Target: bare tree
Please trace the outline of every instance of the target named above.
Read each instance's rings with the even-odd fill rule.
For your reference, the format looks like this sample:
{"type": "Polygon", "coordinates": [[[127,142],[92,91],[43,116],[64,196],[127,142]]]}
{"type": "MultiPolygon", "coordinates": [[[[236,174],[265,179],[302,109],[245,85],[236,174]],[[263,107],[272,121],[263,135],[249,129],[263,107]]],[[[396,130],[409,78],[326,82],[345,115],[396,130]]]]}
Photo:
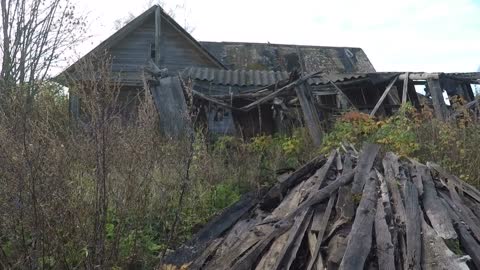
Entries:
{"type": "Polygon", "coordinates": [[[61,60],[66,60],[63,56],[66,51],[83,39],[85,32],[85,18],[76,15],[75,6],[68,0],[0,0],[1,10],[1,32],[2,42],[0,46],[2,54],[2,59],[0,75],[4,84],[1,90],[12,89],[12,86],[20,86],[27,91],[30,100],[38,93],[38,83],[43,81],[49,76],[51,68],[61,60]]]}

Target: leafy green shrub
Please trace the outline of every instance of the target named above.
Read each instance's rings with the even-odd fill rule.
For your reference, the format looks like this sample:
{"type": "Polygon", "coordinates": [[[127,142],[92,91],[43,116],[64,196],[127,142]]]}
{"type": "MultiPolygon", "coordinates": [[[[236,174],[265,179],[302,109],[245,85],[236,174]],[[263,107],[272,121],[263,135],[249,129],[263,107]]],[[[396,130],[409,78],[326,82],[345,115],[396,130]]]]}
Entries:
{"type": "Polygon", "coordinates": [[[411,105],[407,104],[400,109],[395,115],[382,121],[378,121],[366,114],[355,112],[347,112],[336,122],[332,130],[325,137],[321,151],[325,153],[331,151],[332,149],[340,147],[342,143],[351,143],[359,147],[365,142],[371,142],[383,145],[385,150],[389,151],[393,151],[401,155],[408,156],[413,156],[419,147],[416,141],[416,135],[414,131],[416,127],[415,114],[415,110],[411,105]]]}

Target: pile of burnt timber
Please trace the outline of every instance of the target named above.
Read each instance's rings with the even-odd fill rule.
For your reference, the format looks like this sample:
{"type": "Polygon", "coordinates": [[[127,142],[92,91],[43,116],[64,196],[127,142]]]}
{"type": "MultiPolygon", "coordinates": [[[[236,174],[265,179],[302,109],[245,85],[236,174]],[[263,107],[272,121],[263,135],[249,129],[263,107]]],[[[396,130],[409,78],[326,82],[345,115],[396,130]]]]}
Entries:
{"type": "Polygon", "coordinates": [[[189,264],[188,269],[388,269],[480,269],[480,192],[431,162],[424,165],[412,160],[401,159],[392,153],[381,154],[377,145],[366,145],[360,154],[352,148],[343,153],[334,150],[328,157],[319,157],[281,180],[257,200],[249,196],[232,206],[210,223],[188,243],[167,257],[165,264],[176,265],[189,264]]]}

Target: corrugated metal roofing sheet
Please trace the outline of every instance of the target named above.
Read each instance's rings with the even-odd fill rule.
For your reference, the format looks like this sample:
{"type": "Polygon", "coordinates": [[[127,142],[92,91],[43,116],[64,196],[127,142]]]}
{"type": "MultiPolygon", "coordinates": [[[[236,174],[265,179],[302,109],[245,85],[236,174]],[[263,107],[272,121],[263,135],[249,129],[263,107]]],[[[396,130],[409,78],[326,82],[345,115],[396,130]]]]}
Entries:
{"type": "Polygon", "coordinates": [[[330,80],[331,81],[335,83],[363,78],[367,78],[368,74],[325,74],[327,75],[323,75],[307,79],[307,83],[311,85],[321,85],[328,84],[330,80]]]}
{"type": "Polygon", "coordinates": [[[268,86],[289,78],[289,73],[284,71],[282,72],[255,70],[227,70],[207,68],[200,68],[192,67],[186,69],[183,73],[184,76],[197,80],[208,81],[214,84],[233,86],[268,86]]]}
{"type": "MultiPolygon", "coordinates": [[[[225,70],[209,68],[202,68],[192,67],[187,69],[183,72],[183,76],[192,78],[196,80],[207,81],[213,84],[228,86],[238,86],[242,87],[249,86],[255,86],[259,87],[271,85],[283,80],[287,80],[289,77],[289,73],[287,72],[256,70],[225,70]]],[[[330,80],[333,82],[340,82],[369,77],[367,73],[363,74],[325,74],[316,76],[308,79],[307,83],[311,85],[323,85],[328,84],[330,80]]]]}

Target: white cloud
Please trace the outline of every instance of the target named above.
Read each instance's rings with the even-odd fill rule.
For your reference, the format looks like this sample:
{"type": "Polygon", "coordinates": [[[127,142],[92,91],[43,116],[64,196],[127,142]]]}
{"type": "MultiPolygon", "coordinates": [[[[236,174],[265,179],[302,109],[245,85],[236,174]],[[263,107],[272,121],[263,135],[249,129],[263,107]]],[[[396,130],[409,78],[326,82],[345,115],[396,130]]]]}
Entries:
{"type": "MultiPolygon", "coordinates": [[[[335,1],[313,0],[282,1],[278,0],[173,0],[165,2],[171,7],[184,3],[189,10],[187,21],[195,27],[194,37],[200,40],[262,42],[302,44],[326,46],[347,46],[363,48],[378,71],[404,70],[433,71],[475,71],[480,64],[480,3],[469,0],[404,0],[400,1],[378,0],[359,1],[355,0],[339,0],[335,1]]],[[[93,26],[93,32],[99,40],[107,37],[111,32],[114,20],[131,12],[137,15],[145,8],[144,4],[129,0],[84,0],[78,3],[86,10],[91,3],[93,8],[91,15],[99,19],[93,26]],[[117,8],[112,12],[112,6],[117,8]]],[[[178,14],[177,20],[182,23],[184,14],[178,14]]]]}

